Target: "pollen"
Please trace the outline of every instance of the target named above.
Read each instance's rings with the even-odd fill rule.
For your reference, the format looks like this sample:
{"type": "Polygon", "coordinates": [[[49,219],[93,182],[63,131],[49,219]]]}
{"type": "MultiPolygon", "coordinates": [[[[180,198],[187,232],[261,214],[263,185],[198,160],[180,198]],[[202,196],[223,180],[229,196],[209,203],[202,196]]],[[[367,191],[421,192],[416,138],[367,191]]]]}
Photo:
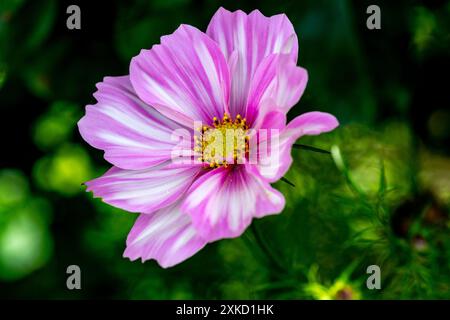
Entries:
{"type": "Polygon", "coordinates": [[[238,114],[233,120],[226,112],[221,119],[213,117],[212,122],[212,126],[203,125],[197,129],[197,133],[194,137],[195,144],[194,151],[196,152],[198,161],[202,162],[206,168],[211,168],[226,167],[242,163],[245,158],[248,154],[249,143],[248,126],[245,119],[238,114]]]}

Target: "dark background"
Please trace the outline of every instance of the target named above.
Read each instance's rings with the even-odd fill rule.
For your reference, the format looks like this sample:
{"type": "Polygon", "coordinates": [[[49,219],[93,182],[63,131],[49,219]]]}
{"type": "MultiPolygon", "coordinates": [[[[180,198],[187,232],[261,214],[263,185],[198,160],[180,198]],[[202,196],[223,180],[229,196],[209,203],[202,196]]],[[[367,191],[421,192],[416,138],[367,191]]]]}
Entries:
{"type": "Polygon", "coordinates": [[[153,299],[200,298],[413,299],[449,299],[450,249],[448,211],[450,200],[450,114],[449,105],[450,1],[227,1],[159,0],[109,1],[3,0],[0,6],[0,135],[1,142],[0,171],[0,298],[120,298],[153,299]],[[136,216],[107,206],[85,192],[82,183],[103,173],[108,166],[101,153],[82,142],[75,125],[84,112],[84,106],[95,102],[91,94],[103,77],[128,74],[129,60],[143,48],[150,48],[163,35],[171,33],[182,23],[190,24],[204,31],[211,17],[221,5],[230,10],[241,9],[247,12],[257,8],[266,16],[284,12],[293,23],[299,38],[299,64],[309,71],[309,82],[304,96],[288,117],[316,109],[332,113],[340,120],[341,127],[331,134],[300,140],[304,143],[327,149],[337,145],[344,160],[344,167],[335,165],[336,158],[300,150],[293,150],[295,161],[287,177],[296,184],[294,188],[282,183],[275,184],[287,197],[285,213],[254,222],[263,240],[261,244],[249,230],[241,238],[213,243],[181,265],[164,271],[152,261],[143,264],[122,258],[126,236],[136,216]],[[82,272],[82,290],[72,292],[66,288],[66,267],[72,264],[80,265],[82,272]],[[378,264],[382,271],[382,290],[369,291],[365,285],[367,265],[378,264]],[[381,7],[381,31],[366,28],[366,7],[375,3],[381,7]],[[72,3],[81,7],[81,30],[68,30],[66,9],[72,3]]]}

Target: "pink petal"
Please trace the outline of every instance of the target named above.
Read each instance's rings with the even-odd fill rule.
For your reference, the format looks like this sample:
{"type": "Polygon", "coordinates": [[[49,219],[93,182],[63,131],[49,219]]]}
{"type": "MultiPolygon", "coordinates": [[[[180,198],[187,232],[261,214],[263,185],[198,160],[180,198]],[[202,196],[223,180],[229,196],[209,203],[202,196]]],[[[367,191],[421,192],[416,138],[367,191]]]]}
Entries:
{"type": "Polygon", "coordinates": [[[244,114],[247,102],[247,98],[251,80],[257,68],[264,58],[273,53],[286,53],[290,55],[295,64],[296,63],[298,54],[298,43],[294,28],[288,18],[283,14],[276,15],[271,17],[266,17],[257,10],[255,10],[248,15],[240,10],[232,12],[220,7],[211,20],[207,30],[207,34],[218,43],[227,60],[234,54],[235,56],[235,67],[231,71],[231,77],[232,81],[231,86],[230,109],[231,115],[234,117],[237,113],[244,114]]]}
{"type": "Polygon", "coordinates": [[[258,109],[258,116],[252,126],[253,131],[257,134],[263,130],[260,129],[264,129],[268,131],[275,129],[278,130],[283,130],[286,126],[287,119],[286,112],[283,111],[274,107],[276,104],[274,100],[270,98],[267,98],[262,101],[258,109]]]}
{"type": "Polygon", "coordinates": [[[305,89],[307,83],[308,77],[306,70],[296,65],[289,55],[283,54],[272,54],[265,58],[258,67],[252,80],[249,93],[246,115],[247,121],[251,124],[258,121],[257,117],[264,117],[265,113],[260,110],[263,103],[268,100],[273,104],[268,111],[276,109],[285,113],[298,102],[305,89]]]}
{"type": "Polygon", "coordinates": [[[293,119],[288,125],[286,129],[283,133],[284,138],[295,142],[298,138],[304,135],[317,135],[334,130],[339,124],[339,123],[335,116],[328,113],[320,112],[309,112],[301,115],[293,119]]]}
{"type": "Polygon", "coordinates": [[[276,110],[266,112],[264,118],[262,118],[262,122],[258,129],[262,129],[271,130],[276,129],[280,130],[284,128],[286,125],[286,113],[282,112],[276,110]]]}
{"type": "Polygon", "coordinates": [[[87,191],[93,191],[95,197],[101,197],[104,202],[122,209],[132,212],[138,212],[149,213],[171,204],[183,195],[199,172],[199,167],[182,166],[171,164],[164,164],[159,166],[141,170],[125,170],[113,167],[102,176],[96,179],[86,182],[87,187],[87,191]]]}
{"type": "Polygon", "coordinates": [[[201,121],[210,124],[214,116],[221,117],[227,109],[230,82],[227,62],[216,43],[196,28],[186,25],[182,25],[172,34],[161,38],[161,44],[153,46],[150,50],[142,50],[140,54],[132,59],[130,67],[131,82],[140,98],[168,117],[191,128],[194,121],[201,121]]]}
{"type": "Polygon", "coordinates": [[[188,191],[181,210],[191,216],[193,225],[198,231],[201,237],[209,241],[213,241],[218,239],[236,237],[242,234],[251,221],[253,217],[261,217],[265,215],[279,213],[284,207],[284,196],[273,188],[262,178],[255,171],[250,173],[247,165],[242,165],[233,169],[225,168],[218,168],[207,173],[195,181],[188,191]]]}
{"type": "MultiPolygon", "coordinates": [[[[98,102],[94,105],[87,105],[86,114],[78,123],[80,133],[85,140],[94,147],[105,151],[105,159],[114,165],[123,169],[141,169],[150,167],[171,159],[171,152],[177,144],[176,140],[171,141],[171,136],[174,130],[181,126],[165,117],[153,108],[147,105],[138,98],[132,87],[128,76],[121,77],[106,77],[103,82],[97,84],[98,91],[94,95],[98,102]]],[[[184,149],[191,149],[190,138],[186,137],[185,144],[184,149]]],[[[190,131],[184,130],[187,137],[190,131]]]]}
{"type": "Polygon", "coordinates": [[[269,141],[264,141],[265,145],[258,146],[261,148],[268,147],[267,156],[265,159],[261,159],[257,164],[258,170],[262,176],[270,182],[274,182],[280,179],[288,170],[292,162],[291,152],[292,146],[298,138],[304,135],[316,135],[334,130],[339,124],[336,118],[331,114],[320,112],[308,112],[297,117],[289,123],[285,129],[281,131],[277,139],[269,141]]]}
{"type": "Polygon", "coordinates": [[[140,214],[129,234],[127,238],[127,246],[123,256],[129,258],[133,261],[140,258],[143,262],[150,259],[155,259],[162,267],[167,268],[175,265],[191,257],[205,246],[206,241],[199,237],[196,230],[192,226],[191,221],[189,216],[182,213],[179,208],[179,202],[150,214],[140,214]]]}

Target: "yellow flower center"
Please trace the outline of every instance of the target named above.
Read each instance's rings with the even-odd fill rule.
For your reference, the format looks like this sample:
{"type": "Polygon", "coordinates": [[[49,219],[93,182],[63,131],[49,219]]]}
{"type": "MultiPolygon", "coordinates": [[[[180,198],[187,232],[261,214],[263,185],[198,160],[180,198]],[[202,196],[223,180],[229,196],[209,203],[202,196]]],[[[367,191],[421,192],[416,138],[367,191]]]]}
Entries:
{"type": "Polygon", "coordinates": [[[205,125],[197,129],[198,133],[195,136],[195,151],[199,156],[198,160],[206,164],[211,168],[215,168],[223,166],[227,167],[232,164],[237,164],[242,163],[248,153],[249,142],[248,129],[245,118],[243,118],[238,114],[234,120],[233,120],[225,113],[221,121],[216,117],[213,118],[213,127],[205,125]]]}

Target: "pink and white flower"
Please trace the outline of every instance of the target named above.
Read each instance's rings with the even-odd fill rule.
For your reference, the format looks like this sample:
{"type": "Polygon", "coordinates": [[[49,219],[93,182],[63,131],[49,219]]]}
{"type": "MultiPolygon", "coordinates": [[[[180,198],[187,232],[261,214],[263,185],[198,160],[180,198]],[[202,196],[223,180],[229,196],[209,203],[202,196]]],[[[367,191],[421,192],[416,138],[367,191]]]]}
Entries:
{"type": "Polygon", "coordinates": [[[270,185],[284,175],[292,163],[291,148],[294,142],[303,135],[315,135],[333,130],[339,124],[334,116],[320,112],[310,112],[299,116],[287,124],[286,114],[299,100],[305,88],[308,76],[306,70],[297,66],[298,46],[297,36],[291,23],[284,14],[266,17],[256,10],[247,15],[243,11],[230,12],[220,7],[213,17],[205,33],[189,25],[181,25],[173,34],[162,37],[160,43],[132,58],[129,75],[120,77],[107,77],[97,85],[96,104],[86,106],[86,114],[78,123],[80,134],[93,147],[103,150],[105,159],[114,166],[102,176],[86,183],[87,189],[111,205],[140,214],[128,237],[124,256],[132,259],[155,259],[163,267],[170,267],[192,256],[209,242],[241,235],[253,219],[282,212],[285,204],[284,196],[270,185]],[[212,142],[207,137],[214,132],[223,132],[236,129],[244,139],[242,143],[232,143],[233,155],[212,153],[208,149],[212,142]],[[269,152],[257,154],[258,162],[248,161],[249,146],[269,145],[269,152]],[[277,129],[270,139],[251,133],[261,129],[277,129]],[[182,150],[188,161],[173,161],[173,149],[182,150]],[[173,132],[181,133],[182,139],[173,139],[173,132]]]}

